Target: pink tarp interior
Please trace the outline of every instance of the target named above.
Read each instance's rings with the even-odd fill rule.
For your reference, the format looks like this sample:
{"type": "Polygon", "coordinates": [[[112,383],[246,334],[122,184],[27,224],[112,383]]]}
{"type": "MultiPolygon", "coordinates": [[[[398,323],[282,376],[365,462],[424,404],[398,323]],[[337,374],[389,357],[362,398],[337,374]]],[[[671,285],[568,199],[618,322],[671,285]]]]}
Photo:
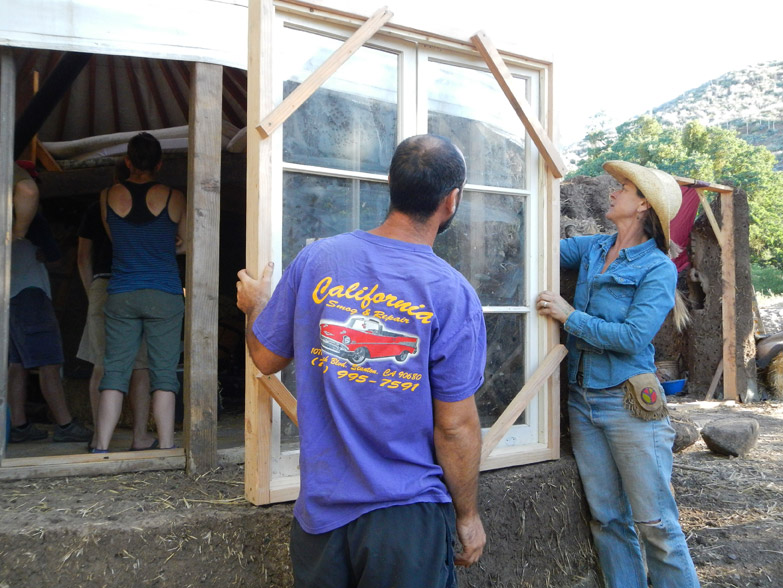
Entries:
{"type": "Polygon", "coordinates": [[[682,204],[679,211],[670,223],[670,234],[671,240],[678,244],[682,249],[682,253],[673,260],[679,272],[691,266],[687,251],[687,248],[690,242],[690,235],[695,219],[696,214],[700,201],[698,194],[695,188],[691,186],[681,186],[682,194],[682,204]]]}

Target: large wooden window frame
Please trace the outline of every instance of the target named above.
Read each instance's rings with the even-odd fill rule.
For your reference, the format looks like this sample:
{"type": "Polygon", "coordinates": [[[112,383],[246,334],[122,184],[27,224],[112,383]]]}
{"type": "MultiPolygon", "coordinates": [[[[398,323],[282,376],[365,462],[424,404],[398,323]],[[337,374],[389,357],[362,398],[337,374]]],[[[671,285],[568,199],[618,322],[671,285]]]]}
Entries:
{"type": "MultiPolygon", "coordinates": [[[[401,52],[398,99],[398,139],[427,130],[426,95],[417,80],[411,83],[411,64],[407,55],[413,49],[419,67],[427,58],[491,71],[527,129],[528,186],[509,191],[528,199],[526,219],[527,250],[534,269],[528,273],[526,299],[530,303],[541,288],[558,290],[559,182],[564,166],[549,137],[553,130],[551,64],[504,53],[502,58],[486,36],[479,33],[468,43],[389,25],[390,13],[383,8],[366,20],[298,2],[274,2],[270,0],[251,0],[249,7],[248,114],[247,267],[254,276],[269,258],[277,263],[273,281],[279,281],[282,256],[282,172],[286,170],[377,181],[383,178],[356,172],[333,171],[282,163],[282,133],[275,131],[337,68],[364,44],[401,52]],[[343,46],[293,92],[281,102],[281,80],[276,70],[275,50],[284,51],[276,37],[284,22],[346,40],[343,46]],[[529,77],[528,95],[519,95],[512,78],[515,74],[529,77]],[[408,109],[412,97],[405,94],[418,86],[417,105],[414,117],[408,109]]],[[[537,316],[530,307],[485,307],[485,313],[514,313],[528,316],[525,385],[492,427],[485,432],[481,466],[484,470],[559,458],[559,364],[565,354],[556,325],[537,316]],[[522,411],[530,409],[536,442],[522,446],[504,447],[502,443],[522,411]]],[[[298,473],[294,471],[298,452],[281,452],[279,440],[281,408],[296,423],[296,401],[277,378],[260,376],[248,356],[246,366],[246,498],[257,505],[294,499],[298,494],[298,473]]],[[[465,189],[509,193],[507,189],[470,185],[465,189]]]]}

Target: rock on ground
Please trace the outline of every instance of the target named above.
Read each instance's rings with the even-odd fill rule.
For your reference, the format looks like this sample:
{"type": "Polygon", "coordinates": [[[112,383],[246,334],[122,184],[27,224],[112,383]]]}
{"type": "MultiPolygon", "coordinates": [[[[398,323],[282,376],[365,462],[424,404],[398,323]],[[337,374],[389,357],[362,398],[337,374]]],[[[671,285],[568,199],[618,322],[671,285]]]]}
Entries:
{"type": "Polygon", "coordinates": [[[705,426],[702,430],[702,437],[711,451],[719,454],[733,456],[746,456],[756,444],[759,434],[759,425],[756,419],[746,417],[744,418],[728,418],[716,419],[705,426]]]}
{"type": "Polygon", "coordinates": [[[699,438],[699,432],[698,427],[694,421],[687,416],[671,415],[670,420],[676,434],[673,446],[673,452],[677,453],[696,443],[699,438]]]}

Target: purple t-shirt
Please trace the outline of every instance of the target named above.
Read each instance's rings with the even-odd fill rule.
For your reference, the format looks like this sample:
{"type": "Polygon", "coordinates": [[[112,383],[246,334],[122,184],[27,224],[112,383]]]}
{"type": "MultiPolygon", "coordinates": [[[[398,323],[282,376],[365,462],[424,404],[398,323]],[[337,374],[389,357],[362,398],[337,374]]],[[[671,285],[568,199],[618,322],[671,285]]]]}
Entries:
{"type": "Polygon", "coordinates": [[[314,242],[301,252],[284,273],[268,305],[253,325],[253,332],[265,347],[277,355],[295,358],[300,434],[301,491],[293,512],[305,532],[318,534],[343,526],[367,512],[380,508],[423,502],[447,502],[451,500],[442,478],[442,469],[435,463],[432,400],[455,402],[474,395],[482,383],[486,356],[485,326],[479,298],[464,277],[425,246],[379,237],[361,230],[314,242]]]}

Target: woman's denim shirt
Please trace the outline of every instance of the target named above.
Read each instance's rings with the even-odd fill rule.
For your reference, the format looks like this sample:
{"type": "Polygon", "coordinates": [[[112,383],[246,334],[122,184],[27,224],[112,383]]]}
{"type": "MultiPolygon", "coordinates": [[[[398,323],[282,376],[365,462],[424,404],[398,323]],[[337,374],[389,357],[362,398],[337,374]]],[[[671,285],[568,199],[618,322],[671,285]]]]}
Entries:
{"type": "Polygon", "coordinates": [[[617,259],[601,274],[607,253],[618,237],[614,234],[577,237],[561,240],[561,267],[579,270],[574,301],[575,310],[568,318],[564,326],[568,336],[567,346],[569,351],[568,375],[569,383],[576,383],[578,365],[582,360],[583,387],[603,389],[617,386],[629,378],[640,373],[655,372],[653,339],[674,304],[677,275],[675,264],[657,248],[654,240],[650,239],[639,245],[621,250],[617,259]]]}

